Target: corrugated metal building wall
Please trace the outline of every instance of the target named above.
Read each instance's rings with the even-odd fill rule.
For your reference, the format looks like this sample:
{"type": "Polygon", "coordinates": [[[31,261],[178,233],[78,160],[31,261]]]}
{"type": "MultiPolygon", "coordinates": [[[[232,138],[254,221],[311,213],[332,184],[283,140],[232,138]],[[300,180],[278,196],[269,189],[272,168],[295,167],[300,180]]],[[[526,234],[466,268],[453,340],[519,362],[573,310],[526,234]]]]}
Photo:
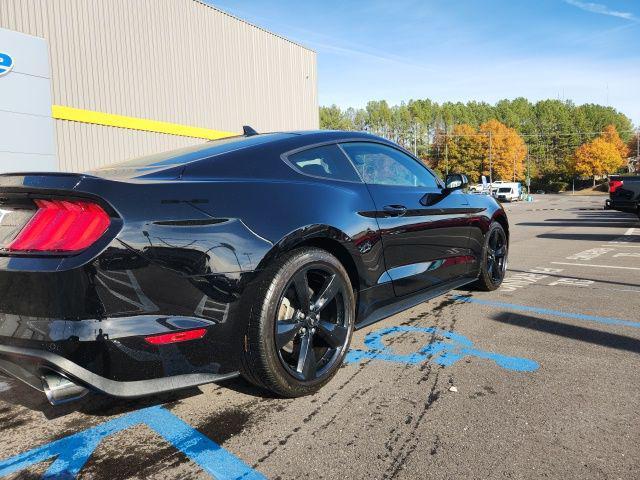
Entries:
{"type": "MultiPolygon", "coordinates": [[[[261,131],[318,128],[317,74],[315,52],[195,0],[0,0],[0,26],[45,38],[49,44],[52,73],[53,103],[64,107],[230,132],[240,132],[246,123],[261,131]]],[[[64,171],[82,171],[132,157],[193,144],[204,140],[197,138],[59,119],[55,121],[60,169],[64,171]]]]}

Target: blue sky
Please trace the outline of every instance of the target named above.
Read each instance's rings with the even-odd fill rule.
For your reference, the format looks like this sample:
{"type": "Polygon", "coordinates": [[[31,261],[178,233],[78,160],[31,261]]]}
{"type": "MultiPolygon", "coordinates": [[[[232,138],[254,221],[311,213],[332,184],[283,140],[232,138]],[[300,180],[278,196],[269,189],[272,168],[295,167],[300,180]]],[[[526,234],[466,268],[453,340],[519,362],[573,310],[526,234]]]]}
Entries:
{"type": "Polygon", "coordinates": [[[414,98],[429,98],[439,101],[485,100],[492,103],[499,99],[523,96],[533,100],[548,98],[570,99],[579,104],[590,102],[613,106],[628,115],[636,125],[640,125],[640,0],[599,0],[595,2],[576,0],[462,0],[324,1],[276,0],[212,1],[216,7],[316,50],[318,57],[320,104],[361,107],[370,99],[384,99],[394,104],[414,98]]]}

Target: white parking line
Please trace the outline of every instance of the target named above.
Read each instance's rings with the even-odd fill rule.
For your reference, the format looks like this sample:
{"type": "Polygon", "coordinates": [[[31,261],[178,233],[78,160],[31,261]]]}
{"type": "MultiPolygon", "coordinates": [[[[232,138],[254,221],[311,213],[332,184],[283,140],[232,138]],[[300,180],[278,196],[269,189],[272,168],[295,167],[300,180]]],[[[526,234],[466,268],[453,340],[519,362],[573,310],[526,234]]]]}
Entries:
{"type": "Polygon", "coordinates": [[[588,250],[577,253],[566,257],[566,259],[571,260],[575,260],[588,261],[598,257],[615,250],[615,248],[593,248],[588,250]]]}
{"type": "Polygon", "coordinates": [[[636,270],[640,270],[640,267],[633,267],[615,266],[605,265],[589,264],[577,263],[557,262],[551,262],[552,264],[565,265],[579,266],[588,267],[595,267],[604,268],[617,269],[636,270]]]}

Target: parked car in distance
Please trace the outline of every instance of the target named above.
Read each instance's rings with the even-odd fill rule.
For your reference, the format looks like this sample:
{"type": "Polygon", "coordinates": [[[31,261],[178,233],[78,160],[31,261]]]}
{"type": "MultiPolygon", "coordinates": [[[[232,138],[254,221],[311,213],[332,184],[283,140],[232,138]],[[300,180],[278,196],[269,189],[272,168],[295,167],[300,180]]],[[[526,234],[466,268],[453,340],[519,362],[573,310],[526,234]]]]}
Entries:
{"type": "Polygon", "coordinates": [[[493,189],[493,196],[497,198],[500,201],[505,201],[509,202],[518,201],[522,199],[523,194],[522,187],[521,183],[517,182],[501,182],[497,187],[493,189]]]}
{"type": "Polygon", "coordinates": [[[481,195],[491,195],[491,192],[488,186],[489,185],[478,184],[474,184],[476,185],[470,185],[468,189],[469,193],[481,195]]]}
{"type": "Polygon", "coordinates": [[[348,351],[354,329],[368,325],[465,284],[487,291],[500,287],[507,264],[509,226],[504,210],[492,197],[466,194],[467,178],[457,173],[443,181],[418,159],[392,142],[364,133],[323,131],[259,134],[250,133],[147,157],[85,173],[17,173],[0,176],[0,369],[45,392],[52,404],[74,400],[90,390],[126,399],[223,380],[241,374],[251,382],[287,398],[313,393],[334,376],[348,351]]]}
{"type": "Polygon", "coordinates": [[[605,202],[605,208],[632,213],[636,213],[640,218],[640,175],[633,176],[611,175],[609,178],[609,198],[605,202]]]}

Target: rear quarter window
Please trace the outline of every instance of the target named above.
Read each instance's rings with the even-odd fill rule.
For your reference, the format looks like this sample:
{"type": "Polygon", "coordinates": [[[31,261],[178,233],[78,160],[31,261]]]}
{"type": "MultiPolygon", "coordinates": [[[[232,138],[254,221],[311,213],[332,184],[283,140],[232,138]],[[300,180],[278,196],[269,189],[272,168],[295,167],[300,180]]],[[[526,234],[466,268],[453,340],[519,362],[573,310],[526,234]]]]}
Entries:
{"type": "Polygon", "coordinates": [[[337,145],[332,144],[312,148],[299,152],[287,155],[286,157],[291,166],[301,173],[311,176],[343,181],[356,182],[360,182],[360,178],[349,160],[337,145]]]}

